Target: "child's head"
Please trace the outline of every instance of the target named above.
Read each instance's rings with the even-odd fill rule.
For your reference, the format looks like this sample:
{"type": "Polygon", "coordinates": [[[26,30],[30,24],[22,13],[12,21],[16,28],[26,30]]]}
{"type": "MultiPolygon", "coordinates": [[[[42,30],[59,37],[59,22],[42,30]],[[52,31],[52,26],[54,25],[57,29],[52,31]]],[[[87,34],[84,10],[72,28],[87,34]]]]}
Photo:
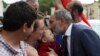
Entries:
{"type": "Polygon", "coordinates": [[[44,34],[42,38],[42,42],[50,42],[54,41],[54,36],[52,32],[50,31],[52,30],[46,29],[45,28],[44,34]]]}

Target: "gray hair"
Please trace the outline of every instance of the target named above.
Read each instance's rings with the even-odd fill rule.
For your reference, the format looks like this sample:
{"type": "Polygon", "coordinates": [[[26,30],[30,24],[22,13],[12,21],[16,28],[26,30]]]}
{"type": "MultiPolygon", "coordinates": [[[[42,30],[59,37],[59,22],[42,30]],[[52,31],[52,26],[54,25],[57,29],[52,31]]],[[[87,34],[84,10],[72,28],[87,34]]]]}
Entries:
{"type": "Polygon", "coordinates": [[[57,10],[55,13],[56,19],[59,20],[63,17],[67,23],[72,23],[73,22],[72,17],[70,12],[66,10],[57,10]]]}

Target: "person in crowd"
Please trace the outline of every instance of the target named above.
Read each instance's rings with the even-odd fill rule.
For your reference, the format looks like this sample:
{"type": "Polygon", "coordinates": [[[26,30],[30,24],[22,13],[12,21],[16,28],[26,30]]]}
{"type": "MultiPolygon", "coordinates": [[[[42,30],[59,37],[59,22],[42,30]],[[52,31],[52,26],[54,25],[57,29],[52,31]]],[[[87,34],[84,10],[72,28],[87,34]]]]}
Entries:
{"type": "MultiPolygon", "coordinates": [[[[81,2],[77,1],[71,1],[71,2],[67,4],[66,9],[63,7],[61,0],[56,0],[56,4],[58,9],[67,10],[69,10],[70,11],[73,18],[72,18],[74,22],[73,23],[77,25],[81,25],[79,24],[84,25],[90,28],[91,28],[89,25],[84,22],[83,21],[80,16],[82,15],[83,11],[83,7],[81,2]]],[[[61,44],[62,36],[61,34],[57,34],[55,37],[56,41],[60,44],[61,44]]]]}
{"type": "Polygon", "coordinates": [[[28,0],[26,1],[36,12],[37,14],[39,9],[39,4],[38,0],[28,0]]]}
{"type": "Polygon", "coordinates": [[[73,18],[72,20],[71,13],[69,11],[65,10],[57,10],[53,16],[52,14],[50,21],[50,26],[52,27],[50,27],[53,31],[54,32],[58,34],[62,34],[63,36],[61,47],[62,49],[62,55],[65,56],[100,56],[100,46],[99,42],[100,44],[100,39],[98,35],[92,30],[90,28],[83,25],[77,25],[73,23],[73,18]]]}
{"type": "MultiPolygon", "coordinates": [[[[35,22],[34,26],[34,30],[31,34],[29,37],[28,35],[28,37],[25,41],[31,45],[32,46],[36,48],[37,50],[38,48],[38,47],[43,35],[44,35],[44,32],[46,28],[46,26],[44,22],[44,17],[40,15],[38,15],[38,18],[35,22]]],[[[50,50],[51,50],[49,54],[49,55],[53,54],[51,55],[55,55],[55,50],[54,52],[51,48],[50,50]]],[[[42,52],[41,51],[41,53],[42,53],[42,52]]]]}
{"type": "MultiPolygon", "coordinates": [[[[30,46],[22,40],[26,39],[28,37],[34,29],[33,27],[36,19],[37,19],[37,15],[34,10],[33,10],[31,6],[29,6],[26,2],[20,1],[18,2],[16,2],[10,5],[4,13],[4,17],[2,21],[3,25],[2,29],[0,33],[0,56],[25,56],[30,55],[30,51],[34,53],[34,49],[33,51],[34,48],[30,48],[32,47],[30,46]]],[[[38,56],[38,53],[36,53],[37,55],[35,56],[38,56]]],[[[32,56],[34,56],[33,54],[32,56]]]]}
{"type": "Polygon", "coordinates": [[[44,30],[44,33],[42,37],[40,43],[39,41],[38,50],[39,56],[52,56],[52,55],[56,56],[60,56],[61,50],[59,44],[56,42],[55,42],[53,33],[52,33],[48,28],[44,30]]]}
{"type": "Polygon", "coordinates": [[[42,15],[38,15],[38,18],[35,22],[34,26],[34,30],[31,34],[29,37],[28,35],[28,37],[25,41],[31,45],[32,46],[36,48],[37,50],[38,42],[41,38],[42,37],[45,26],[44,21],[44,17],[42,15]]]}
{"type": "Polygon", "coordinates": [[[66,9],[70,11],[73,19],[74,23],[78,25],[79,24],[84,25],[88,27],[91,27],[89,26],[84,22],[82,20],[80,16],[82,15],[83,11],[83,6],[81,2],[77,1],[73,1],[71,2],[70,2],[66,8],[66,9]]]}
{"type": "Polygon", "coordinates": [[[83,21],[80,16],[82,15],[83,11],[83,6],[81,2],[79,1],[75,1],[77,0],[69,2],[66,7],[65,9],[63,6],[61,0],[56,0],[56,4],[58,9],[66,10],[66,9],[70,11],[73,18],[74,23],[77,24],[81,24],[89,27],[91,26],[89,26],[84,22],[83,21]]]}

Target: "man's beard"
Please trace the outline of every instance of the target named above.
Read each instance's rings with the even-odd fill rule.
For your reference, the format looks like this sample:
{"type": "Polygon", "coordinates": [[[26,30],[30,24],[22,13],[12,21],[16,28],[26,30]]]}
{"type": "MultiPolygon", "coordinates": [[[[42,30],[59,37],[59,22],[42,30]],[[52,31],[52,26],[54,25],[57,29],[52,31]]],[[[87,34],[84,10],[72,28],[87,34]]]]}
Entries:
{"type": "Polygon", "coordinates": [[[59,26],[58,26],[54,28],[53,31],[55,35],[62,34],[62,32],[63,28],[59,26]]]}
{"type": "Polygon", "coordinates": [[[75,18],[73,13],[71,13],[71,15],[74,22],[75,20],[75,18]]]}

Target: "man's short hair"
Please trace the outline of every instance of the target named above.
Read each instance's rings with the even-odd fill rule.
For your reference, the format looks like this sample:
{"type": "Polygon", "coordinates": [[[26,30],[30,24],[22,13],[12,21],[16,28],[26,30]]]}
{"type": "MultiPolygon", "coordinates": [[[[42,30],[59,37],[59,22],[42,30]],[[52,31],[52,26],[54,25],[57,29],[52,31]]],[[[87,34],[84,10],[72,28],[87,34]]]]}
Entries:
{"type": "Polygon", "coordinates": [[[20,1],[21,2],[17,2],[10,5],[7,9],[4,14],[3,25],[3,29],[7,31],[15,31],[19,29],[26,23],[27,23],[27,27],[30,27],[35,19],[37,18],[37,16],[35,12],[32,8],[32,7],[27,4],[26,2],[20,1]]]}
{"type": "Polygon", "coordinates": [[[56,19],[60,20],[62,17],[64,18],[67,23],[69,23],[73,22],[72,17],[70,12],[66,10],[57,10],[55,13],[56,19]]]}
{"type": "Polygon", "coordinates": [[[81,3],[82,2],[77,1],[73,1],[70,8],[72,11],[77,10],[79,14],[80,15],[81,15],[83,11],[83,7],[81,3]]]}

